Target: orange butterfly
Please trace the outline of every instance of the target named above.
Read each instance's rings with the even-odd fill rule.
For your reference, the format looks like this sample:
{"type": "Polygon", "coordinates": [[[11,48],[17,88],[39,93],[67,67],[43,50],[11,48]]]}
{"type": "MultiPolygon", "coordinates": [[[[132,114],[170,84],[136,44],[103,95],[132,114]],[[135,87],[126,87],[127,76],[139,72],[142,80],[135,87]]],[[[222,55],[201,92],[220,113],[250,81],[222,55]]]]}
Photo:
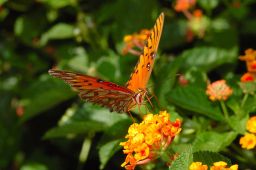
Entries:
{"type": "Polygon", "coordinates": [[[53,76],[64,80],[79,92],[79,96],[86,101],[87,101],[104,106],[108,108],[112,111],[121,112],[129,112],[133,107],[137,105],[139,106],[143,104],[143,100],[147,92],[146,87],[148,81],[150,77],[156,56],[156,54],[162,31],[164,20],[164,15],[165,14],[161,13],[156,22],[152,30],[150,35],[147,40],[144,49],[143,54],[140,55],[139,60],[125,87],[93,77],[76,73],[71,72],[52,69],[49,70],[49,74],[53,76]]]}

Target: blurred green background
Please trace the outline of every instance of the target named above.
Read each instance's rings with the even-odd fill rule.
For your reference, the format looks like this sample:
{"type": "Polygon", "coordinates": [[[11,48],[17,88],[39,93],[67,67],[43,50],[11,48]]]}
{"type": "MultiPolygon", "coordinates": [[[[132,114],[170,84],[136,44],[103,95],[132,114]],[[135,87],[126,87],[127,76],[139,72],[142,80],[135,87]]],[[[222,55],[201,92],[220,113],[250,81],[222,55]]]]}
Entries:
{"type": "MultiPolygon", "coordinates": [[[[187,35],[188,21],[184,15],[174,10],[175,1],[167,0],[127,0],[112,0],[106,1],[89,0],[0,0],[0,160],[0,169],[20,170],[71,169],[121,169],[120,165],[125,158],[120,149],[119,143],[127,133],[127,129],[132,122],[130,118],[124,114],[111,113],[106,109],[82,102],[72,89],[63,82],[48,76],[48,69],[55,67],[62,69],[88,74],[123,85],[128,79],[139,57],[130,55],[123,56],[121,52],[124,45],[123,40],[124,36],[153,26],[156,19],[161,12],[165,13],[165,24],[158,53],[160,54],[156,62],[149,85],[151,89],[158,97],[162,107],[173,110],[175,105],[179,106],[180,94],[176,91],[170,92],[178,86],[177,79],[179,73],[198,77],[193,83],[203,87],[204,75],[208,75],[213,80],[225,77],[239,77],[245,70],[245,65],[238,61],[238,57],[246,48],[256,48],[256,11],[256,2],[252,0],[198,0],[196,7],[202,9],[207,21],[207,26],[203,37],[194,36],[193,40],[187,41],[187,35]],[[174,96],[172,100],[168,100],[169,95],[174,96]]],[[[207,115],[211,118],[219,120],[212,110],[212,115],[207,115]]],[[[193,95],[198,95],[195,91],[193,95]]]]}

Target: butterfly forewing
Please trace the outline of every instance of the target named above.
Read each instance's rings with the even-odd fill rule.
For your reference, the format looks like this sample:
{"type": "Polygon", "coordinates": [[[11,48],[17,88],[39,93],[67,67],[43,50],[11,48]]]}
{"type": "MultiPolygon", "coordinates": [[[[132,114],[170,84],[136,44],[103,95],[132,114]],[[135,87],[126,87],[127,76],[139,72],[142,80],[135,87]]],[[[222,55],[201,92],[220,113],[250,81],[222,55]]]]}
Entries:
{"type": "Polygon", "coordinates": [[[161,13],[156,22],[147,40],[143,50],[143,54],[140,55],[139,60],[133,72],[130,77],[130,80],[127,82],[126,87],[131,90],[135,92],[136,92],[140,89],[145,89],[148,81],[150,77],[154,63],[158,47],[162,32],[164,20],[164,15],[165,14],[161,13]]]}
{"type": "Polygon", "coordinates": [[[134,102],[132,99],[134,92],[130,90],[125,87],[123,87],[111,82],[101,80],[94,77],[89,76],[81,74],[73,73],[73,72],[57,70],[51,69],[50,71],[49,69],[49,74],[53,76],[61,79],[68,83],[70,85],[79,92],[79,96],[86,101],[87,101],[104,106],[110,108],[110,110],[118,112],[126,112],[132,107],[136,104],[134,102]]]}

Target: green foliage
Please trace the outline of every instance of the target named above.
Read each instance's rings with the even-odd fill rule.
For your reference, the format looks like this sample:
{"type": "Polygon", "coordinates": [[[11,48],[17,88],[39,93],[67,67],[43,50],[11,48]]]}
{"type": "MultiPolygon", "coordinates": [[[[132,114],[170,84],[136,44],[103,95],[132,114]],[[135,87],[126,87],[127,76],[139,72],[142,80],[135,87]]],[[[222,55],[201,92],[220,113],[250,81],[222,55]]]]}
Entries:
{"type": "Polygon", "coordinates": [[[154,169],[187,170],[192,162],[198,161],[209,166],[218,161],[224,161],[231,165],[237,163],[240,169],[252,169],[256,167],[255,151],[247,151],[241,148],[238,140],[247,132],[246,125],[249,118],[255,114],[256,108],[255,81],[250,83],[240,83],[240,76],[246,72],[245,63],[239,62],[239,56],[244,55],[244,49],[255,48],[256,26],[254,8],[256,4],[253,0],[246,0],[242,1],[198,0],[194,6],[185,12],[178,12],[173,9],[177,1],[139,1],[135,0],[127,1],[119,0],[101,1],[55,0],[22,0],[14,1],[0,0],[0,97],[0,169],[42,170],[53,169],[120,169],[121,163],[126,160],[119,142],[125,141],[129,126],[134,122],[127,114],[111,113],[108,109],[83,102],[68,85],[61,80],[51,77],[48,73],[49,68],[55,68],[72,71],[97,77],[124,86],[138,61],[138,56],[121,54],[125,44],[123,40],[125,35],[130,35],[143,29],[150,29],[161,12],[165,13],[164,27],[153,71],[148,86],[148,96],[157,96],[150,98],[153,108],[147,104],[141,111],[137,108],[131,111],[134,120],[140,123],[144,113],[148,110],[156,115],[159,110],[166,110],[170,113],[172,122],[177,118],[182,120],[181,132],[171,143],[167,150],[160,150],[161,155],[148,164],[137,169],[154,169]],[[206,94],[207,85],[211,82],[224,79],[233,90],[233,94],[225,101],[211,101],[206,94]],[[203,13],[201,20],[193,16],[194,9],[201,9],[203,13]],[[176,152],[176,159],[172,160],[176,152]]]}

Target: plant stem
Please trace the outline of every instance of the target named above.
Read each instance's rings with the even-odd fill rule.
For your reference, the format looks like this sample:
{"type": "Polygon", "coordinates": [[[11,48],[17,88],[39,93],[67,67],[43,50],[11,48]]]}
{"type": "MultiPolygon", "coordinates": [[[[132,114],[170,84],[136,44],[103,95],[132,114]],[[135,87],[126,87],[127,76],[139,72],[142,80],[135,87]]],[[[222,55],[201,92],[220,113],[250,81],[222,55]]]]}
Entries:
{"type": "Polygon", "coordinates": [[[249,94],[247,93],[246,93],[243,98],[242,100],[241,107],[243,107],[245,103],[248,98],[249,94]]]}
{"type": "Polygon", "coordinates": [[[227,109],[225,105],[224,101],[220,101],[221,107],[224,114],[225,119],[228,121],[228,114],[227,109]]]}

